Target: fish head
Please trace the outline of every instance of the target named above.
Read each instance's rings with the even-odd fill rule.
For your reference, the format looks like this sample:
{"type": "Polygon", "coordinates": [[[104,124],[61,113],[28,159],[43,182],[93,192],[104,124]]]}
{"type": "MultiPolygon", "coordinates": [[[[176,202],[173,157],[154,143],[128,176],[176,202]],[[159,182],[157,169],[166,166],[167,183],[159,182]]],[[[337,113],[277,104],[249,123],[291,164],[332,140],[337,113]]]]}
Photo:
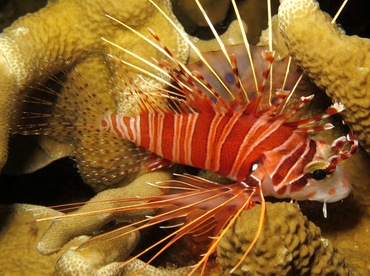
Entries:
{"type": "Polygon", "coordinates": [[[307,184],[299,191],[294,196],[292,192],[292,198],[298,197],[302,197],[309,200],[327,203],[339,201],[347,197],[351,191],[351,182],[349,176],[342,167],[341,162],[354,154],[358,147],[358,142],[351,133],[349,135],[338,138],[330,145],[323,141],[316,141],[316,152],[311,162],[306,165],[303,172],[304,176],[307,180],[307,184]]]}
{"type": "Polygon", "coordinates": [[[351,183],[348,175],[345,171],[342,166],[338,165],[333,171],[329,173],[326,168],[330,164],[321,160],[313,161],[308,164],[305,169],[305,176],[307,179],[307,184],[302,189],[299,193],[304,197],[309,200],[321,202],[335,202],[341,200],[345,198],[350,194],[351,190],[351,183]]]}

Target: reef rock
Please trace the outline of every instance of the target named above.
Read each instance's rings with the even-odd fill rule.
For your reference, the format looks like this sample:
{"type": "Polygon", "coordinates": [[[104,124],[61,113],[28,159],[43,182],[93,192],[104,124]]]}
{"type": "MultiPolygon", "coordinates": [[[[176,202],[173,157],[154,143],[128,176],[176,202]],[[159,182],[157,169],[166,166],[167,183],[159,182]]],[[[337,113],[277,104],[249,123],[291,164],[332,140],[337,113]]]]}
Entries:
{"type": "MultiPolygon", "coordinates": [[[[266,205],[266,211],[263,229],[255,245],[247,257],[243,262],[233,273],[233,275],[322,275],[348,275],[349,271],[344,259],[328,240],[322,237],[320,229],[311,222],[302,214],[297,205],[288,203],[277,203],[273,204],[268,202],[266,205]]],[[[218,256],[217,261],[223,267],[225,274],[236,265],[256,233],[261,212],[261,206],[257,206],[249,210],[243,212],[234,225],[230,228],[221,242],[217,250],[218,256]]]]}

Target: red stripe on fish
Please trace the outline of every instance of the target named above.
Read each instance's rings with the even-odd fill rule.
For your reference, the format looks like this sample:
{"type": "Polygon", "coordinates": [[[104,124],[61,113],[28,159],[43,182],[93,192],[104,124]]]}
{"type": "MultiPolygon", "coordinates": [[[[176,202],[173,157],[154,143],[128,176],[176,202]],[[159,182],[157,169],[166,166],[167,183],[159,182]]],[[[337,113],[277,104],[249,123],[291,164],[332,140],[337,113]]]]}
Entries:
{"type": "MultiPolygon", "coordinates": [[[[227,140],[223,143],[220,154],[221,158],[220,159],[220,167],[219,174],[226,175],[232,179],[236,179],[237,173],[232,176],[231,174],[236,162],[238,162],[236,159],[237,154],[243,143],[247,134],[256,123],[256,119],[250,116],[243,115],[236,123],[233,128],[228,135],[227,140]]],[[[249,166],[251,162],[249,160],[248,165],[244,165],[243,167],[248,167],[249,172],[249,166]]],[[[245,177],[239,181],[243,181],[245,177]]]]}
{"type": "MultiPolygon", "coordinates": [[[[169,138],[173,137],[173,130],[175,122],[175,118],[172,116],[165,116],[164,120],[164,124],[163,129],[165,130],[163,133],[163,138],[161,138],[168,142],[162,143],[162,152],[164,156],[168,156],[167,160],[173,160],[173,152],[172,150],[174,146],[174,140],[169,138]]],[[[143,147],[145,147],[144,144],[143,147]]]]}
{"type": "Polygon", "coordinates": [[[306,141],[297,141],[298,146],[297,148],[297,145],[292,145],[293,147],[292,146],[293,151],[290,152],[289,155],[282,156],[282,161],[278,164],[277,165],[277,169],[274,174],[272,178],[272,184],[276,186],[280,184],[285,178],[288,174],[291,169],[294,168],[295,165],[308,146],[308,142],[307,144],[306,141]]]}
{"type": "Polygon", "coordinates": [[[151,140],[149,135],[147,134],[151,133],[149,131],[149,120],[148,116],[141,116],[140,121],[141,121],[140,126],[141,134],[140,138],[141,140],[140,144],[145,148],[149,148],[150,142],[151,140]]]}
{"type": "Polygon", "coordinates": [[[212,142],[217,140],[216,139],[215,133],[220,120],[224,117],[216,115],[214,116],[210,115],[201,117],[197,120],[194,131],[191,146],[197,154],[192,154],[191,159],[193,166],[199,168],[205,165],[207,161],[206,160],[208,155],[206,154],[212,149],[212,142]],[[208,131],[207,137],[202,135],[208,131]]]}

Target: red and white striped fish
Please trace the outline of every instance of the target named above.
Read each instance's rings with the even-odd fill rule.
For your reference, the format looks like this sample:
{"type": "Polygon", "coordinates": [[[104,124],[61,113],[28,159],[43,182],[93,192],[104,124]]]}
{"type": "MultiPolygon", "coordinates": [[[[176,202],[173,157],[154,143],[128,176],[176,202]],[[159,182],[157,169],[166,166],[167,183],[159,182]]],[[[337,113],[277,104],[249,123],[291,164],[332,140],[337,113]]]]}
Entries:
{"type": "MultiPolygon", "coordinates": [[[[201,54],[201,61],[192,65],[185,65],[175,58],[153,31],[149,30],[160,46],[156,45],[145,37],[123,23],[119,22],[162,52],[168,58],[152,64],[169,76],[179,87],[176,92],[160,89],[160,91],[141,89],[129,78],[130,93],[138,98],[142,114],[135,116],[123,116],[110,111],[106,111],[101,123],[103,130],[130,141],[156,155],[153,160],[144,158],[142,164],[151,169],[168,166],[172,163],[178,163],[215,172],[237,182],[252,186],[260,186],[264,195],[299,200],[313,200],[323,202],[334,202],[347,197],[350,192],[350,183],[345,174],[338,164],[356,151],[358,143],[352,134],[338,138],[331,145],[310,139],[308,133],[331,129],[333,125],[329,123],[318,126],[311,125],[342,111],[345,107],[339,103],[335,103],[327,109],[323,115],[316,115],[310,118],[295,120],[291,118],[312,100],[313,95],[302,97],[289,113],[284,110],[291,93],[282,83],[270,83],[268,78],[273,64],[278,67],[288,59],[274,63],[274,50],[248,45],[225,47],[214,30],[214,34],[222,49],[216,58],[209,53],[201,54]],[[263,68],[260,76],[256,76],[256,69],[250,64],[251,52],[255,55],[260,54],[258,66],[263,68]],[[155,106],[156,99],[162,97],[172,100],[170,106],[155,106]],[[274,90],[265,107],[263,102],[266,92],[274,90]],[[255,93],[246,92],[255,83],[255,93]],[[350,150],[345,150],[346,145],[351,145],[350,150]]],[[[183,32],[179,32],[192,48],[197,48],[183,32]]],[[[116,60],[124,66],[124,62],[113,56],[116,60]]],[[[297,76],[293,76],[293,80],[299,81],[297,76]]],[[[241,32],[245,33],[241,23],[241,32]]],[[[154,7],[159,8],[152,0],[154,7]]],[[[201,4],[196,1],[201,10],[201,4]]]]}
{"type": "MultiPolygon", "coordinates": [[[[158,87],[144,88],[137,85],[130,76],[125,76],[127,87],[125,93],[137,99],[137,105],[141,111],[138,116],[123,116],[96,104],[101,113],[95,114],[94,131],[108,133],[123,140],[132,142],[131,155],[137,157],[138,163],[119,166],[123,173],[144,169],[154,170],[177,163],[215,172],[235,182],[229,185],[222,185],[190,175],[178,175],[177,180],[169,181],[156,185],[166,193],[159,196],[144,198],[123,199],[122,202],[132,202],[132,204],[115,211],[120,212],[155,208],[160,210],[156,215],[122,228],[134,226],[140,229],[173,220],[180,221],[173,233],[126,261],[123,266],[159,244],[166,243],[147,263],[148,264],[176,241],[186,235],[205,234],[216,238],[210,239],[208,248],[191,272],[195,272],[201,265],[203,274],[208,260],[215,251],[220,240],[242,211],[251,208],[257,203],[261,203],[264,209],[264,196],[301,200],[323,201],[326,214],[326,203],[340,200],[348,196],[351,190],[350,181],[339,163],[356,152],[358,143],[352,134],[340,137],[331,144],[311,139],[308,133],[331,129],[333,124],[316,124],[345,109],[340,103],[335,103],[322,114],[300,119],[295,118],[312,100],[313,96],[302,97],[288,109],[288,101],[301,77],[296,75],[289,80],[290,57],[275,63],[273,47],[250,47],[245,36],[243,45],[226,47],[210,23],[211,28],[222,50],[216,53],[200,53],[185,33],[173,24],[185,41],[199,54],[200,62],[190,65],[185,65],[177,59],[154,32],[150,30],[157,44],[123,23],[118,22],[142,38],[148,45],[164,53],[165,59],[151,62],[151,66],[173,81],[172,90],[158,87]],[[283,65],[284,70],[279,73],[283,80],[270,82],[269,76],[283,65]],[[158,99],[165,99],[168,105],[158,104],[158,99]],[[146,203],[134,203],[145,199],[146,203]]],[[[50,133],[53,126],[37,124],[20,127],[20,133],[50,133]]],[[[261,213],[258,234],[231,272],[238,268],[255,243],[262,228],[263,217],[261,213]]],[[[86,123],[71,122],[60,124],[67,129],[86,130],[86,123]]],[[[236,4],[232,0],[241,33],[245,34],[236,4]]],[[[132,65],[112,55],[112,60],[124,68],[132,65]]],[[[150,1],[167,19],[171,20],[154,2],[150,1]]],[[[201,5],[196,1],[205,18],[209,20],[201,5]]],[[[143,74],[154,75],[142,69],[143,74]]],[[[62,120],[64,116],[57,116],[56,120],[62,120]]],[[[119,49],[124,49],[108,41],[119,49]]],[[[76,108],[76,112],[86,112],[76,108]]]]}

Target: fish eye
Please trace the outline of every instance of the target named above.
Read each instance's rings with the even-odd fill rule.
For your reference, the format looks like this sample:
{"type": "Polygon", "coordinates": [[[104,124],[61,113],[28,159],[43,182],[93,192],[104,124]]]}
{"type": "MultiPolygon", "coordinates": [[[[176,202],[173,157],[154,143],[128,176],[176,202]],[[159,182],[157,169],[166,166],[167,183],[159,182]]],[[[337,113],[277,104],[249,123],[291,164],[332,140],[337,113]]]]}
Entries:
{"type": "Polygon", "coordinates": [[[318,181],[325,180],[331,174],[327,169],[327,164],[323,162],[313,162],[315,163],[308,164],[308,166],[306,168],[306,175],[310,178],[318,181]]]}
{"type": "Polygon", "coordinates": [[[310,172],[310,177],[316,180],[324,180],[327,176],[328,175],[326,170],[324,169],[318,169],[314,170],[311,174],[310,172]]]}

